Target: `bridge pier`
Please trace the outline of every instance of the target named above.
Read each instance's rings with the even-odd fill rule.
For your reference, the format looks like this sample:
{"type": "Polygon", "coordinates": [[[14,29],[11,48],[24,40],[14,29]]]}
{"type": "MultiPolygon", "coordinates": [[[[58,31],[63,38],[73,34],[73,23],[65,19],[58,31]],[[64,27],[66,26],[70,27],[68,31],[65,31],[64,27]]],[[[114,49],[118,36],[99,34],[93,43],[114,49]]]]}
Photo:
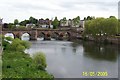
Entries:
{"type": "Polygon", "coordinates": [[[37,40],[37,30],[35,30],[31,32],[30,36],[30,40],[37,40]]]}
{"type": "Polygon", "coordinates": [[[48,33],[44,35],[44,40],[51,40],[51,35],[48,33]]]}

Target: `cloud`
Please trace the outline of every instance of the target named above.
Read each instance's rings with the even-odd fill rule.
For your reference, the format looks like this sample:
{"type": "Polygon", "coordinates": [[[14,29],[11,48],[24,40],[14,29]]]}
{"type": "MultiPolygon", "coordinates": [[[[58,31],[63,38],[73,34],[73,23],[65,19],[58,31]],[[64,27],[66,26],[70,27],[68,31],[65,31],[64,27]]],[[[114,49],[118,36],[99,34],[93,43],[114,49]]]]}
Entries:
{"type": "Polygon", "coordinates": [[[31,16],[35,17],[36,18],[48,18],[46,17],[51,18],[57,16],[58,16],[58,18],[66,17],[71,18],[76,17],[74,16],[78,16],[85,17],[89,15],[92,16],[100,16],[107,17],[111,15],[116,16],[117,16],[117,11],[118,11],[117,7],[118,3],[117,4],[118,0],[102,0],[98,1],[94,0],[1,0],[0,4],[0,8],[1,14],[0,12],[0,17],[3,17],[4,21],[7,22],[13,22],[14,19],[18,18],[19,20],[23,20],[27,18],[27,19],[31,16]]]}

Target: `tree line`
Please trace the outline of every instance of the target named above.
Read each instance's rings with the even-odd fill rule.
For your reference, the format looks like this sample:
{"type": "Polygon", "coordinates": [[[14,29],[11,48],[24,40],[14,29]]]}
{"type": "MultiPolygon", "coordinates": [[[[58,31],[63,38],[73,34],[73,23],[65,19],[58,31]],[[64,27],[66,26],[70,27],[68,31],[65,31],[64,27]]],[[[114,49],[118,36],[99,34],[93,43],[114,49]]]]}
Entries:
{"type": "MultiPolygon", "coordinates": [[[[20,27],[25,28],[26,24],[35,24],[35,25],[37,28],[39,24],[39,20],[31,16],[27,21],[26,19],[20,22],[19,21],[18,19],[15,19],[13,23],[4,23],[4,28],[8,28],[12,29],[17,27],[20,27]],[[18,25],[19,25],[20,26],[18,26],[18,25]]],[[[66,24],[67,19],[65,18],[67,17],[63,17],[63,19],[58,20],[57,16],[56,18],[55,16],[54,21],[53,19],[51,24],[53,25],[53,29],[55,29],[59,27],[60,26],[60,22],[63,22],[61,23],[66,24]]],[[[74,23],[74,25],[77,25],[79,23],[80,19],[80,17],[78,16],[72,19],[74,23]]],[[[50,20],[48,18],[44,19],[47,20],[47,19],[50,20]]]]}
{"type": "Polygon", "coordinates": [[[113,16],[108,17],[110,18],[102,18],[104,17],[95,18],[87,20],[85,20],[85,29],[84,34],[87,35],[91,35],[95,37],[96,36],[100,36],[107,35],[105,36],[111,35],[115,35],[120,33],[120,20],[119,20],[115,17],[113,16]]]}

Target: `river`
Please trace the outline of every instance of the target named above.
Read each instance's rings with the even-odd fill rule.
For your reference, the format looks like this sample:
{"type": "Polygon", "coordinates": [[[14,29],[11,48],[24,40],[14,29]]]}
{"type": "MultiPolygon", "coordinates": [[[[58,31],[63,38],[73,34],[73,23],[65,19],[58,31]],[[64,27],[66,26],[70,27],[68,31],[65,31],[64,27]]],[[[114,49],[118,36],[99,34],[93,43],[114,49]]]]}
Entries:
{"type": "Polygon", "coordinates": [[[40,40],[36,41],[31,41],[32,45],[27,51],[31,56],[37,52],[44,52],[46,56],[47,62],[47,71],[52,74],[53,74],[55,78],[118,78],[118,56],[120,57],[119,53],[120,49],[118,46],[114,45],[104,45],[96,43],[90,42],[79,41],[79,43],[76,43],[68,41],[45,41],[40,40]],[[108,76],[100,76],[96,75],[92,76],[86,76],[81,73],[85,72],[89,73],[90,72],[107,72],[108,74],[108,76]]]}

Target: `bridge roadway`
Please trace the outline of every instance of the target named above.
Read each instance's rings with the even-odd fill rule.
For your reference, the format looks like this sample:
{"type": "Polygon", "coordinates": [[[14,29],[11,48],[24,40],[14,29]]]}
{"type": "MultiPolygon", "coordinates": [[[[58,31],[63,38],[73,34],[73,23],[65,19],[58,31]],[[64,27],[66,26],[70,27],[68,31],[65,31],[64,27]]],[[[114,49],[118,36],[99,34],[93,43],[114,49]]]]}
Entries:
{"type": "Polygon", "coordinates": [[[37,40],[37,38],[42,37],[44,37],[45,40],[49,40],[52,38],[50,37],[61,40],[66,39],[70,39],[75,38],[82,35],[83,30],[81,29],[79,29],[79,32],[76,28],[72,29],[74,28],[70,29],[72,28],[67,28],[61,29],[63,28],[57,29],[44,29],[38,28],[30,29],[32,28],[28,28],[26,29],[10,29],[12,30],[8,29],[3,29],[0,33],[2,33],[4,35],[8,33],[12,33],[13,34],[15,38],[21,38],[21,37],[24,33],[28,33],[30,36],[30,40],[37,40]]]}

